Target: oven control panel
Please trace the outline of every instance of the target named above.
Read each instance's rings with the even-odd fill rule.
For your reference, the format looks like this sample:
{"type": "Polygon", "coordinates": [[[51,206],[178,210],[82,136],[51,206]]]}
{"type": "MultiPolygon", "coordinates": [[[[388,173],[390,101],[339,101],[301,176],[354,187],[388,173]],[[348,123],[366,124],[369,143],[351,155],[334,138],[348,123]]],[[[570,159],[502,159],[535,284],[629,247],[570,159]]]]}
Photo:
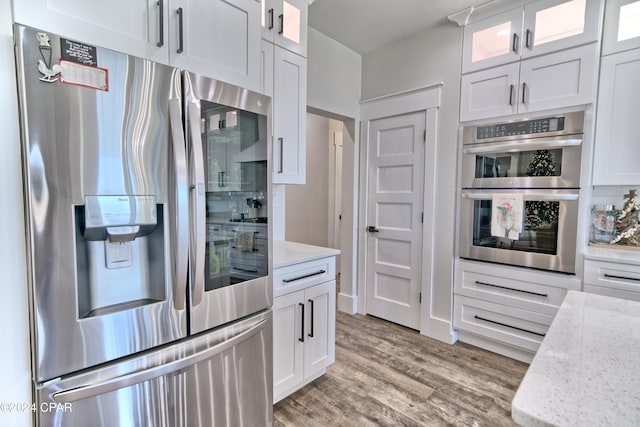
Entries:
{"type": "Polygon", "coordinates": [[[563,131],[565,127],[565,117],[552,117],[532,120],[483,126],[479,126],[475,129],[477,130],[476,139],[480,140],[521,135],[536,134],[563,131]]]}

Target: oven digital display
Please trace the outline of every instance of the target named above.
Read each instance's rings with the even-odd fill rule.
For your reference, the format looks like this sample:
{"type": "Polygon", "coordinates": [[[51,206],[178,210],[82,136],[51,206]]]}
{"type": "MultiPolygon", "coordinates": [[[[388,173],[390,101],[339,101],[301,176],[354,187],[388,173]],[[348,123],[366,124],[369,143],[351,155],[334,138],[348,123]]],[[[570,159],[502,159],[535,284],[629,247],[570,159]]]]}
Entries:
{"type": "Polygon", "coordinates": [[[560,131],[564,130],[565,124],[565,117],[554,117],[550,118],[538,119],[526,121],[484,126],[477,127],[477,140],[520,135],[535,134],[560,131]]]}

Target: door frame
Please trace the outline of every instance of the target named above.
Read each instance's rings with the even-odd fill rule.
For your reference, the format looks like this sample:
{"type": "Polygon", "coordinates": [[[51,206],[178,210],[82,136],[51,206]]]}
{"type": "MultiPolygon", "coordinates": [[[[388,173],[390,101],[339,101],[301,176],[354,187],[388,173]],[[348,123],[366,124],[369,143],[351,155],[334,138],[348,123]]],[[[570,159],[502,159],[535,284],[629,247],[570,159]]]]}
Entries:
{"type": "Polygon", "coordinates": [[[368,239],[366,230],[368,211],[368,174],[370,130],[371,121],[415,112],[424,111],[426,119],[426,134],[424,168],[424,194],[423,201],[424,223],[422,234],[422,261],[421,286],[422,300],[420,310],[420,334],[431,335],[431,296],[433,285],[433,260],[434,244],[433,239],[435,195],[436,158],[438,129],[438,112],[441,100],[442,83],[361,101],[360,108],[360,145],[359,160],[360,168],[359,183],[359,200],[357,238],[359,248],[358,253],[358,313],[367,315],[366,298],[366,279],[368,239]]]}

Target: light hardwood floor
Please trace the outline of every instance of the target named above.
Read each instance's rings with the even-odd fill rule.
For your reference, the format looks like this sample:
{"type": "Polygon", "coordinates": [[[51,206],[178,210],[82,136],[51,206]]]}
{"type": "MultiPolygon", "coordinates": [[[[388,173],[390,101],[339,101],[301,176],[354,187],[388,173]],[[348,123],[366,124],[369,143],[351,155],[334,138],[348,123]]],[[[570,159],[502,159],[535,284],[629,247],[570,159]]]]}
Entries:
{"type": "Polygon", "coordinates": [[[328,368],[327,374],[274,405],[274,426],[418,426],[513,426],[511,419],[511,401],[528,365],[463,343],[450,345],[422,336],[417,332],[370,316],[352,315],[338,312],[336,318],[336,362],[328,368]]]}

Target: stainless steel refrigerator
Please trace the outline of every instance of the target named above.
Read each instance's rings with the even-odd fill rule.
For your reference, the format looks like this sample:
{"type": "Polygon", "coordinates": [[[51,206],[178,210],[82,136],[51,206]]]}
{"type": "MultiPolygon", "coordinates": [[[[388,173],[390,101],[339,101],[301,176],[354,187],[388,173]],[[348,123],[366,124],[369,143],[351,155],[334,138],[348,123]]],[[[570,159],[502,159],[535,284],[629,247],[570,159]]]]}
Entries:
{"type": "Polygon", "coordinates": [[[272,416],[272,292],[269,278],[268,199],[269,191],[270,99],[259,94],[164,65],[17,25],[15,35],[20,99],[25,198],[28,232],[34,408],[34,421],[41,426],[243,426],[270,425],[272,416]]]}

